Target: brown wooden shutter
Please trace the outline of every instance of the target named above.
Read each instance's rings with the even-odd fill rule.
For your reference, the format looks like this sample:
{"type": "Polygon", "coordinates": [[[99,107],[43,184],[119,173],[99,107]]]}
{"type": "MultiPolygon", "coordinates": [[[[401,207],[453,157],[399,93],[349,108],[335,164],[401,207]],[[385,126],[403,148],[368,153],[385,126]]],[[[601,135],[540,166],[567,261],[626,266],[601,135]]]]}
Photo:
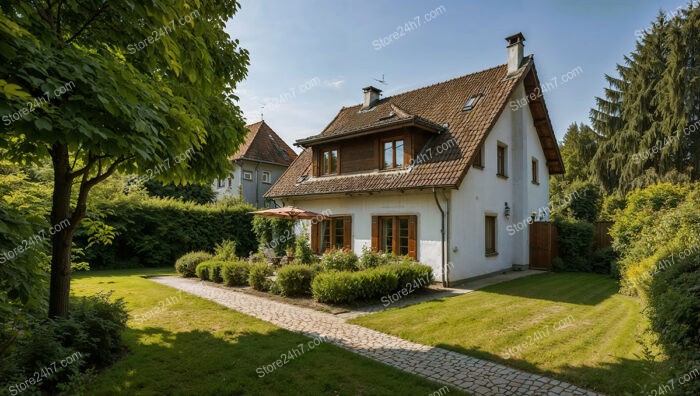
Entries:
{"type": "Polygon", "coordinates": [[[417,256],[417,215],[412,215],[408,216],[409,220],[408,231],[409,236],[408,249],[408,255],[416,260],[417,256]]]}
{"type": "Polygon", "coordinates": [[[344,248],[348,249],[352,249],[352,219],[350,216],[346,216],[345,218],[344,216],[344,236],[343,240],[344,248]]]}
{"type": "Polygon", "coordinates": [[[319,150],[315,149],[316,148],[311,148],[312,152],[312,175],[316,177],[320,175],[319,168],[319,150]]]}
{"type": "Polygon", "coordinates": [[[404,137],[404,167],[408,167],[410,164],[411,160],[413,156],[413,149],[412,145],[413,135],[412,133],[407,133],[404,137]]]}
{"type": "Polygon", "coordinates": [[[318,254],[319,252],[319,243],[318,226],[318,222],[316,221],[312,221],[311,228],[311,243],[310,243],[312,251],[318,254]]]}
{"type": "Polygon", "coordinates": [[[379,229],[378,216],[372,216],[371,233],[371,248],[374,252],[379,250],[379,229]]]}

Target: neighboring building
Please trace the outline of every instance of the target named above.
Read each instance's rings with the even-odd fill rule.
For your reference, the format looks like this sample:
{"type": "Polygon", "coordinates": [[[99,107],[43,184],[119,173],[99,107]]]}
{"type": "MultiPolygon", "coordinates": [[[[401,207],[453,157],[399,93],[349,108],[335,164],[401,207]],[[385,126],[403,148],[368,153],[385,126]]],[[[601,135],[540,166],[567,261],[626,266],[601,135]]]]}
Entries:
{"type": "Polygon", "coordinates": [[[266,195],[284,205],[293,205],[316,212],[330,210],[334,217],[311,227],[312,248],[319,252],[336,247],[350,248],[360,255],[364,247],[411,256],[434,268],[437,280],[447,283],[509,269],[513,265],[527,265],[529,261],[529,232],[513,225],[532,218],[548,218],[549,175],[564,173],[564,167],[545,104],[532,55],[523,58],[524,36],[517,34],[508,38],[508,64],[385,98],[380,98],[380,89],[365,87],[363,104],[341,109],[322,133],[297,141],[305,149],[266,195]]]}
{"type": "Polygon", "coordinates": [[[257,207],[269,206],[270,201],[266,201],[264,195],[298,156],[264,121],[246,126],[248,133],[244,142],[236,153],[230,158],[237,167],[227,178],[215,180],[213,187],[218,199],[228,196],[241,197],[246,201],[257,207]]]}

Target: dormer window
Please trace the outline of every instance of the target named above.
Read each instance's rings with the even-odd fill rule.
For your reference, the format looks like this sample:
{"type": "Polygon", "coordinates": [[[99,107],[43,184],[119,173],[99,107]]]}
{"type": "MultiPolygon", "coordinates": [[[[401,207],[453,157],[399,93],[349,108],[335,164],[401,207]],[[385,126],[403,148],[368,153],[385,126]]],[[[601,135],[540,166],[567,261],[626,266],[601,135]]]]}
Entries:
{"type": "Polygon", "coordinates": [[[480,94],[475,95],[470,98],[469,99],[463,109],[463,111],[469,111],[475,108],[478,103],[483,96],[484,95],[480,93],[480,94]]]}
{"type": "Polygon", "coordinates": [[[404,166],[404,142],[403,138],[398,140],[394,140],[384,141],[383,146],[383,158],[382,162],[383,166],[383,169],[391,169],[400,168],[404,166]]]}
{"type": "Polygon", "coordinates": [[[339,163],[338,158],[338,149],[329,149],[322,152],[321,163],[321,174],[325,175],[329,175],[338,174],[339,163]]]}

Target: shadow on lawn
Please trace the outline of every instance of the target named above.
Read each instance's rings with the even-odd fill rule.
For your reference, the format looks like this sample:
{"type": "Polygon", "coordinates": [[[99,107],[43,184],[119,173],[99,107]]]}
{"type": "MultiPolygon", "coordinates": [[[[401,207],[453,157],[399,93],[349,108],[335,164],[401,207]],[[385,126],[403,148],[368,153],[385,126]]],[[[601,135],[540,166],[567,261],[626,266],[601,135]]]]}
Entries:
{"type": "Polygon", "coordinates": [[[565,365],[557,372],[541,369],[534,364],[526,360],[513,358],[505,359],[500,356],[475,348],[465,348],[459,345],[445,344],[438,344],[437,347],[500,364],[529,373],[540,375],[567,382],[586,389],[611,395],[639,394],[643,384],[651,385],[655,384],[650,376],[643,374],[653,370],[657,378],[663,378],[667,377],[666,366],[663,362],[648,363],[643,361],[623,358],[616,363],[604,363],[599,367],[565,365]]]}
{"type": "Polygon", "coordinates": [[[618,281],[606,275],[587,273],[545,273],[500,283],[481,289],[483,292],[563,303],[595,306],[618,293],[619,287],[618,281]]]}
{"type": "Polygon", "coordinates": [[[143,329],[129,329],[124,336],[131,350],[124,358],[99,376],[99,381],[88,393],[109,394],[167,394],[234,395],[295,394],[314,395],[319,394],[373,394],[380,395],[405,394],[417,389],[427,394],[435,385],[393,369],[377,370],[377,363],[354,356],[352,364],[344,364],[352,353],[329,345],[323,342],[313,348],[308,348],[310,337],[280,329],[263,332],[225,330],[213,335],[207,331],[197,330],[174,333],[159,327],[150,327],[143,329]],[[304,343],[304,353],[287,354],[304,343]],[[278,365],[283,354],[288,356],[287,363],[278,365]]]}

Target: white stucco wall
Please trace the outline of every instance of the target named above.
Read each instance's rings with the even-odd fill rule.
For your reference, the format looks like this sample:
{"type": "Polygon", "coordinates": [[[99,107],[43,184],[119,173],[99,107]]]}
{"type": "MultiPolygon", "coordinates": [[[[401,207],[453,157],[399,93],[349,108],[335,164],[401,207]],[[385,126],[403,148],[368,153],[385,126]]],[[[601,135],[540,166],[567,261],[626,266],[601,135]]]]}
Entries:
{"type": "MultiPolygon", "coordinates": [[[[452,282],[511,268],[513,264],[529,264],[529,234],[527,228],[518,231],[514,225],[530,216],[531,212],[549,203],[549,174],[546,168],[546,162],[529,109],[525,107],[515,110],[507,106],[486,140],[483,153],[484,169],[471,168],[458,190],[452,190],[450,201],[450,236],[448,254],[450,265],[450,278],[452,282]],[[484,250],[485,218],[487,214],[496,216],[496,256],[486,257],[484,250]],[[507,145],[507,179],[496,176],[497,146],[499,142],[507,145]],[[538,160],[539,176],[539,185],[532,184],[531,165],[532,156],[538,160]],[[506,219],[504,212],[506,201],[510,209],[510,216],[506,219]]],[[[521,84],[511,99],[524,98],[524,91],[521,84]]]]}
{"type": "Polygon", "coordinates": [[[404,193],[389,193],[348,197],[344,196],[340,197],[294,200],[284,200],[284,205],[293,205],[301,208],[319,213],[329,210],[332,216],[352,216],[352,248],[355,253],[361,255],[363,246],[371,247],[371,216],[406,215],[417,215],[417,257],[419,261],[433,267],[437,280],[440,280],[441,254],[441,217],[436,205],[432,192],[421,192],[411,191],[404,193]]]}

